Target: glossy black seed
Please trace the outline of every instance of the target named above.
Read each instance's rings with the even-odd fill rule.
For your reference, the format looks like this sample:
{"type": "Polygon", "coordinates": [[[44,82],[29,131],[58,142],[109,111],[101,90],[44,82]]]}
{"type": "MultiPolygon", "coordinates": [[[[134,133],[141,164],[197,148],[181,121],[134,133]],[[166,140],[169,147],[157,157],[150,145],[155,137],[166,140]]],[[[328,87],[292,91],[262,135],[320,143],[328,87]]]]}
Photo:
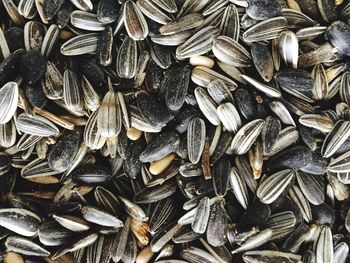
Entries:
{"type": "Polygon", "coordinates": [[[313,86],[313,80],[308,72],[304,70],[298,69],[290,69],[286,70],[283,70],[279,71],[276,75],[276,79],[278,83],[283,90],[288,90],[288,89],[297,91],[302,92],[308,92],[312,90],[313,86]]]}
{"type": "Polygon", "coordinates": [[[336,21],[329,26],[326,31],[326,35],[330,43],[335,47],[342,53],[348,56],[350,56],[350,48],[349,44],[350,40],[350,26],[345,23],[341,21],[336,21]]]}
{"type": "Polygon", "coordinates": [[[217,196],[225,196],[227,191],[230,168],[231,166],[229,160],[225,158],[221,158],[213,167],[212,173],[213,179],[213,185],[215,192],[217,196]]]}
{"type": "Polygon", "coordinates": [[[11,53],[19,49],[25,49],[24,40],[24,32],[22,28],[18,27],[12,27],[5,31],[4,35],[9,48],[11,53]]]}
{"type": "Polygon", "coordinates": [[[174,128],[177,132],[181,134],[186,132],[187,130],[188,125],[191,120],[196,117],[200,117],[201,116],[201,112],[196,108],[191,106],[184,106],[175,116],[175,118],[168,124],[175,127],[174,128]]]}
{"type": "Polygon", "coordinates": [[[234,97],[237,107],[237,108],[242,115],[242,116],[248,120],[252,120],[256,117],[257,111],[256,105],[249,92],[247,89],[237,89],[234,93],[234,97]]]}
{"type": "Polygon", "coordinates": [[[240,219],[238,226],[238,228],[242,231],[248,230],[252,227],[257,225],[261,226],[267,221],[271,214],[271,211],[269,205],[263,204],[259,202],[254,202],[256,203],[251,203],[248,207],[245,212],[240,219]]]}
{"type": "Polygon", "coordinates": [[[161,89],[164,90],[165,100],[167,106],[169,110],[176,111],[180,109],[185,101],[187,93],[190,77],[191,70],[189,66],[185,66],[173,70],[172,67],[170,72],[166,73],[165,77],[163,78],[162,85],[161,89]]]}
{"type": "Polygon", "coordinates": [[[79,167],[73,171],[70,175],[72,177],[73,181],[75,181],[82,184],[93,185],[99,185],[107,183],[112,179],[111,175],[111,171],[107,167],[99,165],[87,165],[79,167]]]}
{"type": "Polygon", "coordinates": [[[322,175],[326,173],[329,162],[329,160],[328,160],[322,156],[319,152],[312,152],[312,157],[311,162],[301,169],[301,171],[312,174],[317,175],[322,175]]]}
{"type": "Polygon", "coordinates": [[[131,142],[125,154],[124,169],[125,172],[129,177],[134,179],[140,174],[141,170],[142,164],[140,160],[140,155],[144,149],[145,147],[145,143],[141,140],[137,140],[139,141],[131,142]]]}
{"type": "Polygon", "coordinates": [[[37,83],[35,82],[39,81],[44,74],[46,70],[46,60],[41,54],[37,52],[29,51],[21,57],[20,66],[20,72],[23,78],[27,83],[32,84],[37,83]]]}
{"type": "Polygon", "coordinates": [[[21,58],[24,54],[26,52],[22,49],[21,49],[12,53],[0,63],[0,84],[1,88],[4,85],[9,81],[11,81],[15,79],[19,74],[20,64],[21,58]]]}
{"type": "Polygon", "coordinates": [[[281,13],[282,9],[282,8],[278,1],[276,0],[250,0],[248,1],[247,14],[252,18],[258,20],[263,20],[272,17],[277,16],[281,13]]]}
{"type": "Polygon", "coordinates": [[[298,170],[307,166],[312,160],[312,153],[307,147],[298,145],[299,146],[294,146],[280,152],[271,157],[267,165],[268,169],[271,171],[279,171],[283,169],[288,168],[295,170],[298,170]]]}
{"type": "Polygon", "coordinates": [[[311,207],[313,219],[314,220],[318,223],[321,224],[329,225],[331,228],[335,221],[335,211],[326,203],[324,203],[317,206],[311,204],[311,207]]]}
{"type": "Polygon", "coordinates": [[[139,111],[142,117],[150,124],[156,128],[160,128],[164,127],[169,120],[169,115],[166,109],[165,109],[148,93],[144,91],[140,91],[136,93],[136,100],[139,111]]]}
{"type": "Polygon", "coordinates": [[[47,156],[49,166],[54,170],[59,172],[63,172],[68,169],[71,163],[75,157],[78,151],[80,142],[80,134],[76,132],[70,132],[72,133],[67,133],[62,136],[58,140],[52,147],[47,156]]]}
{"type": "Polygon", "coordinates": [[[97,88],[103,84],[105,79],[105,74],[103,70],[93,61],[89,59],[82,59],[77,63],[77,67],[79,68],[81,72],[88,80],[93,86],[97,88]]]}
{"type": "Polygon", "coordinates": [[[151,93],[156,93],[160,92],[161,87],[161,83],[163,75],[163,71],[152,59],[147,65],[146,72],[145,70],[146,75],[145,80],[145,86],[147,91],[151,93]]]}
{"type": "Polygon", "coordinates": [[[173,152],[175,152],[180,142],[180,138],[178,134],[174,132],[164,132],[155,137],[142,153],[140,155],[140,161],[143,162],[151,162],[162,159],[164,157],[173,152]]]}
{"type": "Polygon", "coordinates": [[[97,18],[100,22],[105,23],[110,23],[114,21],[118,18],[119,9],[117,1],[111,0],[100,0],[97,7],[97,18]]]}
{"type": "Polygon", "coordinates": [[[44,108],[46,105],[48,100],[43,92],[42,86],[37,84],[35,85],[26,85],[24,89],[26,97],[31,105],[34,107],[39,108],[44,108]]]}

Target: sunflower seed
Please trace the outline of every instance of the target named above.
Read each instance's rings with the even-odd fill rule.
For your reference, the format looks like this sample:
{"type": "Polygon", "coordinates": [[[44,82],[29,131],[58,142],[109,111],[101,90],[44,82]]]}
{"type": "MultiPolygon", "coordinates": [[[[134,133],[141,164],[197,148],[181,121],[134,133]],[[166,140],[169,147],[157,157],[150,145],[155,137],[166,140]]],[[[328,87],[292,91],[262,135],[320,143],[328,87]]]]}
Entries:
{"type": "Polygon", "coordinates": [[[196,213],[192,222],[192,228],[194,232],[202,234],[206,231],[207,226],[209,218],[210,212],[209,198],[208,197],[204,197],[199,203],[196,209],[196,213]]]}
{"type": "Polygon", "coordinates": [[[252,121],[243,126],[236,134],[233,139],[231,144],[231,148],[234,153],[240,155],[247,153],[250,148],[253,144],[259,135],[264,126],[264,120],[258,119],[253,121],[252,121]]]}
{"type": "Polygon", "coordinates": [[[249,52],[242,46],[236,41],[232,40],[230,37],[224,36],[218,36],[213,42],[212,51],[217,58],[223,62],[236,67],[245,67],[249,65],[250,63],[251,58],[249,52]]]}
{"type": "Polygon", "coordinates": [[[291,65],[290,66],[296,69],[298,64],[298,52],[299,48],[298,39],[295,33],[291,31],[285,31],[280,34],[280,35],[278,39],[279,45],[280,56],[287,66],[291,65]]]}
{"type": "Polygon", "coordinates": [[[4,124],[10,121],[10,120],[13,116],[15,112],[17,107],[18,99],[19,92],[17,83],[13,82],[7,82],[0,90],[0,112],[2,117],[0,119],[0,124],[4,124]]]}
{"type": "Polygon", "coordinates": [[[220,34],[231,38],[237,42],[239,38],[240,28],[239,14],[237,9],[235,5],[231,4],[227,7],[226,6],[223,16],[220,26],[220,34]]]}
{"type": "Polygon", "coordinates": [[[60,51],[63,55],[68,56],[75,56],[84,54],[95,53],[97,49],[97,45],[99,38],[99,37],[98,33],[87,33],[89,34],[85,34],[79,35],[70,39],[64,43],[61,47],[60,51]]]}
{"type": "Polygon", "coordinates": [[[32,241],[29,239],[17,236],[11,236],[6,239],[5,244],[7,250],[10,251],[17,252],[25,255],[32,256],[49,256],[50,252],[32,241]]]}
{"type": "Polygon", "coordinates": [[[294,178],[294,174],[292,170],[288,169],[286,169],[278,172],[272,175],[271,175],[262,182],[259,186],[256,193],[261,202],[265,204],[269,204],[275,201],[282,193],[293,179],[294,178]]]}
{"type": "Polygon", "coordinates": [[[327,136],[324,141],[321,150],[321,154],[325,157],[327,158],[333,155],[346,140],[349,137],[350,133],[350,129],[349,122],[345,121],[338,121],[334,126],[332,130],[327,136]]]}
{"type": "Polygon", "coordinates": [[[129,79],[134,77],[136,73],[137,59],[137,50],[136,41],[129,37],[126,37],[123,42],[119,50],[117,58],[117,73],[119,77],[129,79]]]}
{"type": "Polygon", "coordinates": [[[186,41],[186,42],[179,46],[176,50],[176,55],[177,59],[182,60],[193,56],[197,56],[202,55],[206,53],[211,50],[214,39],[219,35],[219,30],[211,25],[200,30],[187,40],[186,41]]]}
{"type": "Polygon", "coordinates": [[[198,118],[193,118],[190,122],[188,126],[187,134],[187,138],[188,152],[189,160],[194,164],[198,163],[200,159],[204,149],[205,140],[206,134],[206,130],[205,123],[202,119],[198,118]]]}
{"type": "Polygon", "coordinates": [[[32,237],[36,235],[40,225],[41,219],[37,215],[30,211],[25,209],[17,208],[4,208],[0,210],[0,225],[18,234],[29,237],[32,237]]]}
{"type": "Polygon", "coordinates": [[[206,67],[202,66],[197,66],[192,70],[192,74],[191,78],[194,83],[202,87],[206,87],[210,84],[209,83],[216,79],[219,79],[225,82],[226,86],[232,91],[236,89],[237,85],[234,81],[229,78],[206,67]]]}
{"type": "Polygon", "coordinates": [[[187,15],[182,17],[181,17],[173,22],[167,23],[163,26],[159,28],[159,32],[163,35],[170,35],[178,33],[189,30],[195,28],[203,23],[203,17],[201,14],[197,13],[191,13],[187,15]]]}
{"type": "Polygon", "coordinates": [[[273,17],[275,18],[270,18],[260,22],[250,28],[244,32],[243,36],[243,40],[247,42],[254,42],[266,40],[269,40],[277,38],[280,34],[282,32],[287,29],[287,19],[283,17],[273,17]]]}
{"type": "Polygon", "coordinates": [[[124,23],[128,34],[132,39],[137,40],[141,40],[145,39],[148,34],[148,26],[146,21],[138,6],[133,1],[129,0],[127,0],[124,5],[123,18],[124,16],[124,23]]]}
{"type": "Polygon", "coordinates": [[[333,250],[333,243],[331,231],[329,227],[327,226],[322,226],[321,229],[319,236],[316,242],[315,243],[315,247],[316,261],[319,262],[333,262],[334,253],[333,250]]]}
{"type": "Polygon", "coordinates": [[[165,12],[152,1],[140,0],[138,0],[137,3],[136,3],[139,9],[143,14],[151,19],[156,22],[163,25],[168,23],[172,21],[172,16],[165,12]]]}

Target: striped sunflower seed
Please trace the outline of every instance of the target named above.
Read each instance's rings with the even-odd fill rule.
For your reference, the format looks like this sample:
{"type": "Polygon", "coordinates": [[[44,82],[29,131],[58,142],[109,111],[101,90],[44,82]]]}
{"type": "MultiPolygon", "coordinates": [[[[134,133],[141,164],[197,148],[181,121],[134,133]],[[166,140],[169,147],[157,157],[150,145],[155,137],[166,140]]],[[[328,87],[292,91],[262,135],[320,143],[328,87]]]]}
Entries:
{"type": "Polygon", "coordinates": [[[209,83],[216,79],[219,79],[225,82],[226,86],[232,91],[236,89],[237,85],[234,81],[227,77],[211,69],[204,66],[196,66],[192,71],[192,73],[191,78],[194,83],[202,87],[206,87],[210,84],[209,83]]]}
{"type": "Polygon", "coordinates": [[[120,105],[117,93],[112,90],[109,90],[103,99],[101,105],[98,110],[97,117],[97,124],[98,132],[104,137],[111,137],[119,134],[121,129],[122,122],[120,105]],[[107,122],[106,120],[107,117],[107,122]]]}
{"type": "Polygon", "coordinates": [[[193,164],[197,164],[199,161],[202,155],[204,149],[206,134],[206,128],[205,123],[202,119],[198,118],[193,118],[190,122],[188,126],[187,133],[187,139],[188,155],[189,159],[193,164]]]}
{"type": "Polygon", "coordinates": [[[16,82],[7,82],[0,90],[0,113],[1,115],[0,120],[0,124],[4,124],[10,121],[10,120],[13,116],[16,110],[18,101],[19,91],[18,86],[16,82]]]}
{"type": "Polygon", "coordinates": [[[134,77],[136,73],[137,61],[137,55],[138,57],[136,41],[129,37],[126,37],[123,42],[118,52],[116,70],[117,68],[117,73],[119,77],[129,79],[134,77]]]}
{"type": "Polygon", "coordinates": [[[90,33],[86,34],[82,34],[72,38],[67,41],[62,45],[60,50],[63,55],[68,56],[74,56],[92,53],[95,53],[97,49],[97,45],[99,38],[99,34],[97,33],[90,33]]]}
{"type": "Polygon", "coordinates": [[[287,29],[288,20],[284,17],[273,17],[275,18],[270,18],[260,22],[250,28],[244,32],[243,36],[243,40],[247,42],[254,42],[274,39],[279,37],[280,33],[287,29]]]}
{"type": "Polygon", "coordinates": [[[148,25],[145,19],[138,6],[133,1],[129,0],[127,0],[124,5],[123,18],[124,16],[124,24],[126,28],[128,34],[132,39],[137,40],[141,40],[145,39],[149,32],[148,27],[148,25]]]}
{"type": "Polygon", "coordinates": [[[236,41],[232,40],[230,37],[224,36],[218,36],[213,42],[212,51],[217,58],[223,62],[236,67],[245,67],[249,65],[251,60],[251,57],[248,51],[236,41]]]}
{"type": "Polygon", "coordinates": [[[259,186],[256,193],[260,201],[265,204],[270,204],[276,200],[288,186],[293,179],[294,177],[294,173],[291,169],[287,169],[278,172],[266,178],[259,186]]]}
{"type": "Polygon", "coordinates": [[[105,25],[98,20],[97,15],[88,12],[77,10],[72,12],[70,16],[70,20],[71,24],[77,28],[90,31],[102,31],[105,29],[105,25]]]}
{"type": "Polygon", "coordinates": [[[216,109],[216,105],[215,103],[210,97],[205,90],[199,87],[198,86],[195,90],[195,96],[199,107],[205,117],[215,126],[220,124],[220,120],[216,109]]]}
{"type": "Polygon", "coordinates": [[[58,128],[50,121],[43,117],[37,115],[32,117],[29,116],[24,113],[21,113],[17,118],[17,126],[19,130],[25,133],[33,135],[45,137],[56,136],[59,132],[58,128]]]}
{"type": "Polygon", "coordinates": [[[280,56],[286,65],[295,68],[297,68],[298,64],[298,54],[299,48],[298,39],[296,35],[293,31],[285,31],[280,34],[280,35],[278,39],[280,56]]]}
{"type": "Polygon", "coordinates": [[[220,33],[221,35],[229,37],[236,41],[240,40],[239,39],[240,29],[240,23],[238,10],[234,4],[231,4],[225,8],[220,26],[220,33]]]}
{"type": "Polygon", "coordinates": [[[260,134],[264,126],[264,120],[260,119],[258,119],[248,123],[238,130],[231,143],[231,148],[234,153],[240,155],[247,153],[250,148],[256,140],[260,134]]]}
{"type": "Polygon", "coordinates": [[[210,26],[209,26],[200,30],[187,40],[186,41],[186,42],[179,46],[176,50],[176,55],[177,59],[182,60],[189,58],[193,56],[197,56],[202,55],[206,53],[211,50],[214,39],[219,35],[219,31],[216,27],[210,26]]]}
{"type": "Polygon", "coordinates": [[[217,109],[217,114],[219,117],[225,128],[230,132],[235,132],[239,129],[242,124],[239,114],[235,107],[232,103],[228,102],[228,103],[221,104],[217,109]]]}
{"type": "Polygon", "coordinates": [[[159,28],[159,32],[163,35],[170,35],[178,33],[189,30],[195,28],[203,23],[204,20],[202,15],[198,13],[191,13],[187,15],[182,17],[181,17],[173,22],[168,23],[163,26],[159,28]]]}
{"type": "Polygon", "coordinates": [[[169,13],[163,11],[163,9],[158,6],[158,5],[153,2],[155,1],[138,0],[136,3],[140,10],[143,14],[151,19],[156,22],[163,25],[171,22],[172,20],[172,16],[168,14],[169,13]]]}

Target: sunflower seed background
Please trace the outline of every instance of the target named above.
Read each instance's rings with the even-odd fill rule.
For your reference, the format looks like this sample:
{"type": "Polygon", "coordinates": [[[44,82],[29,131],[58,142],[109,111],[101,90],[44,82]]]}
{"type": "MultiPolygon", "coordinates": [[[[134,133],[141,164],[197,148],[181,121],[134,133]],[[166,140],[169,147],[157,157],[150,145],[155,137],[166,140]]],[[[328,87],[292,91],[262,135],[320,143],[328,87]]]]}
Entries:
{"type": "Polygon", "coordinates": [[[349,263],[350,216],[350,0],[66,0],[2,0],[0,8],[0,262],[9,263],[109,263],[113,262],[136,263],[171,263],[292,262],[349,263]]]}

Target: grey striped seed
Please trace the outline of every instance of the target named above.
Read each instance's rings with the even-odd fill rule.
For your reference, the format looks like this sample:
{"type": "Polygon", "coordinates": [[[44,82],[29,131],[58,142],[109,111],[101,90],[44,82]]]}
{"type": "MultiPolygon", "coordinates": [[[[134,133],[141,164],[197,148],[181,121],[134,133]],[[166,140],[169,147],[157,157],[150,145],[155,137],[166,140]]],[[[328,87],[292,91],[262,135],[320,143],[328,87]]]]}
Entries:
{"type": "Polygon", "coordinates": [[[60,51],[63,55],[68,56],[74,56],[92,53],[95,53],[97,49],[97,45],[99,38],[99,34],[97,33],[87,33],[89,34],[85,34],[79,35],[70,39],[64,43],[61,47],[60,51]]]}
{"type": "Polygon", "coordinates": [[[7,238],[5,242],[5,246],[8,251],[11,251],[23,254],[23,255],[32,256],[36,256],[45,257],[50,255],[50,252],[44,248],[39,245],[35,243],[29,239],[18,236],[11,236],[7,238]]]}
{"type": "Polygon", "coordinates": [[[218,114],[217,115],[216,105],[215,103],[206,92],[205,90],[199,87],[198,86],[195,90],[195,96],[199,107],[203,114],[212,124],[216,126],[220,124],[220,120],[218,114]]]}
{"type": "Polygon", "coordinates": [[[202,119],[198,118],[193,118],[190,122],[187,129],[187,138],[188,156],[190,161],[194,164],[198,163],[202,155],[204,149],[206,134],[206,128],[205,123],[202,119]]]}
{"type": "Polygon", "coordinates": [[[17,126],[19,130],[25,133],[44,137],[56,136],[57,135],[59,131],[57,127],[50,121],[43,117],[36,115],[32,117],[29,116],[24,113],[22,113],[18,116],[17,121],[17,126]]]}
{"type": "Polygon", "coordinates": [[[234,81],[227,77],[207,67],[203,66],[196,66],[192,71],[192,73],[191,78],[194,83],[202,87],[206,87],[210,84],[209,83],[216,79],[219,79],[223,81],[229,89],[231,91],[235,90],[237,88],[237,84],[234,81]]]}
{"type": "Polygon", "coordinates": [[[97,15],[83,11],[77,10],[71,13],[70,17],[70,21],[72,25],[80,29],[81,29],[89,31],[102,31],[105,29],[105,25],[102,23],[97,19],[97,15]]]}
{"type": "Polygon", "coordinates": [[[116,70],[119,77],[124,78],[130,79],[134,77],[136,73],[137,65],[137,56],[138,58],[137,46],[136,41],[129,37],[126,37],[123,42],[118,52],[116,70]]]}
{"type": "Polygon", "coordinates": [[[136,3],[138,7],[143,14],[151,19],[156,22],[164,25],[171,22],[173,19],[171,15],[164,11],[157,5],[152,1],[142,0],[138,0],[136,3]]]}
{"type": "Polygon", "coordinates": [[[191,37],[184,43],[177,48],[176,51],[176,56],[179,60],[183,60],[190,57],[195,56],[203,55],[204,54],[211,50],[213,41],[219,34],[219,30],[211,25],[200,30],[191,37]]]}
{"type": "Polygon", "coordinates": [[[265,204],[269,204],[276,200],[288,186],[294,177],[294,173],[292,170],[286,169],[269,176],[260,184],[258,188],[256,193],[261,202],[265,204]]]}
{"type": "Polygon", "coordinates": [[[97,117],[97,124],[98,132],[104,137],[111,137],[119,134],[121,129],[122,123],[121,112],[119,100],[116,92],[110,89],[106,94],[102,101],[101,105],[98,110],[97,117]]]}
{"type": "Polygon", "coordinates": [[[230,37],[224,36],[218,36],[213,42],[212,51],[217,58],[223,62],[236,67],[245,67],[249,66],[251,61],[251,57],[248,51],[241,45],[236,41],[231,39],[230,37]]]}
{"type": "Polygon", "coordinates": [[[146,38],[149,32],[147,23],[144,17],[139,8],[133,1],[129,0],[127,0],[124,5],[123,18],[124,16],[124,24],[126,28],[128,34],[132,39],[137,40],[142,40],[146,38]]]}
{"type": "Polygon", "coordinates": [[[13,116],[16,110],[18,101],[19,91],[18,86],[16,82],[7,82],[0,90],[0,124],[4,124],[10,121],[10,120],[13,116]]]}
{"type": "Polygon", "coordinates": [[[298,39],[296,35],[293,31],[283,31],[280,35],[278,39],[280,56],[286,65],[295,68],[297,68],[298,64],[298,58],[299,46],[298,39]]]}
{"type": "Polygon", "coordinates": [[[197,27],[202,24],[204,20],[202,15],[198,13],[190,13],[189,15],[183,16],[176,20],[172,22],[166,24],[159,28],[159,32],[163,35],[170,35],[178,33],[192,29],[197,27]]]}
{"type": "Polygon", "coordinates": [[[274,39],[279,37],[280,33],[287,29],[287,19],[284,17],[273,17],[275,18],[270,18],[260,22],[255,25],[251,27],[243,33],[243,40],[247,42],[254,42],[274,39]]]}
{"type": "Polygon", "coordinates": [[[261,119],[257,119],[248,123],[241,128],[235,135],[232,141],[231,146],[232,151],[236,154],[241,155],[247,153],[260,134],[264,126],[265,121],[261,119]]]}

